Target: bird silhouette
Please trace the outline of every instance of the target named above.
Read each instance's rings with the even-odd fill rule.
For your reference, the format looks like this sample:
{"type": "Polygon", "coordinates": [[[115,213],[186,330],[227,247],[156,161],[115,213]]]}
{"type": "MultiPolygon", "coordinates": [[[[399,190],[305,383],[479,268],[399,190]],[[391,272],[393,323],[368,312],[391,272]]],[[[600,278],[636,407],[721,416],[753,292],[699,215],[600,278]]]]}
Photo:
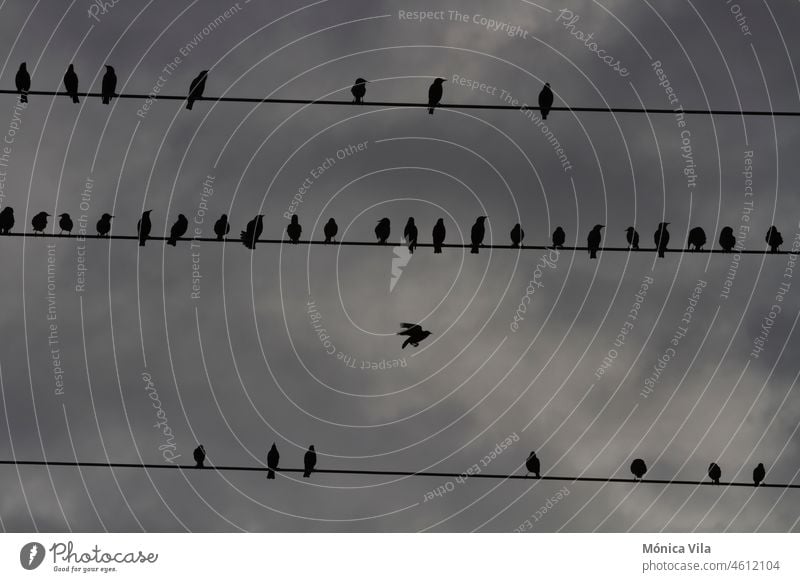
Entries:
{"type": "Polygon", "coordinates": [[[734,247],[736,243],[736,239],[733,233],[733,229],[729,225],[722,228],[719,239],[719,243],[722,248],[725,252],[731,252],[734,247]]]}
{"type": "Polygon", "coordinates": [[[375,229],[375,233],[379,243],[385,245],[390,235],[390,220],[387,218],[382,218],[378,223],[375,229]]]}
{"type": "Polygon", "coordinates": [[[196,77],[192,81],[190,85],[189,94],[187,98],[187,102],[186,109],[191,110],[195,101],[202,98],[208,73],[208,71],[204,70],[196,77]]]}
{"type": "Polygon", "coordinates": [[[13,208],[6,206],[0,213],[0,234],[8,234],[13,227],[15,222],[13,208]]]}
{"type": "Polygon", "coordinates": [[[66,231],[70,235],[73,228],[73,221],[68,213],[63,213],[59,215],[60,220],[59,221],[59,227],[61,230],[60,234],[66,231]]]}
{"type": "Polygon", "coordinates": [[[325,243],[335,242],[335,238],[338,232],[338,226],[334,218],[330,218],[324,227],[325,243]]]}
{"type": "Polygon", "coordinates": [[[670,236],[667,227],[670,223],[668,222],[660,222],[658,228],[654,234],[654,240],[658,253],[658,258],[664,258],[670,236]]]}
{"type": "Polygon", "coordinates": [[[517,223],[510,232],[510,236],[512,243],[512,247],[516,248],[520,247],[525,235],[524,231],[519,223],[517,223]]]}
{"type": "Polygon", "coordinates": [[[765,240],[770,247],[770,252],[774,253],[778,252],[779,247],[783,244],[783,239],[781,234],[774,225],[768,229],[765,240]]]}
{"type": "Polygon", "coordinates": [[[721,469],[717,463],[711,462],[708,468],[708,477],[712,480],[714,484],[718,485],[721,477],[721,469]]]}
{"type": "Polygon", "coordinates": [[[546,120],[552,106],[554,98],[549,82],[547,82],[541,91],[538,98],[541,116],[542,120],[546,120]]]}
{"type": "Polygon", "coordinates": [[[763,463],[759,463],[753,471],[753,480],[756,487],[761,483],[762,483],[765,477],[765,469],[763,463]]]}
{"type": "Polygon", "coordinates": [[[635,478],[641,480],[643,476],[647,471],[647,468],[644,460],[637,458],[631,464],[630,469],[633,474],[635,478]]]}
{"type": "Polygon", "coordinates": [[[267,479],[275,479],[275,471],[278,467],[280,456],[277,448],[275,443],[273,443],[268,453],[267,458],[267,463],[268,469],[267,479]]]}
{"type": "Polygon", "coordinates": [[[222,240],[230,231],[230,226],[227,214],[222,214],[220,218],[215,222],[214,227],[214,231],[218,240],[222,240]]]}
{"type": "Polygon", "coordinates": [[[401,349],[403,349],[410,344],[415,347],[418,347],[420,342],[427,338],[432,333],[429,331],[423,330],[419,324],[405,323],[401,323],[401,327],[405,329],[396,335],[407,336],[407,338],[402,345],[401,349]]]}
{"type": "Polygon", "coordinates": [[[428,110],[429,114],[434,114],[434,108],[438,105],[442,98],[443,94],[443,82],[446,80],[442,78],[436,78],[429,88],[428,95],[428,110]]]}
{"type": "Polygon", "coordinates": [[[479,254],[479,248],[482,244],[485,236],[485,224],[486,216],[479,216],[476,221],[471,230],[471,253],[475,254],[479,254]]]}
{"type": "Polygon", "coordinates": [[[557,249],[562,249],[565,241],[565,233],[561,226],[558,226],[555,230],[552,235],[552,239],[553,247],[557,249]]]}
{"type": "Polygon", "coordinates": [[[599,224],[594,226],[587,237],[587,245],[590,256],[590,259],[596,259],[596,254],[600,247],[602,237],[601,230],[605,226],[599,224]]]}
{"type": "Polygon", "coordinates": [[[706,244],[707,240],[706,235],[702,227],[694,227],[689,231],[688,238],[687,246],[690,250],[693,245],[694,247],[694,251],[702,250],[702,247],[706,244]]]}
{"type": "Polygon", "coordinates": [[[109,104],[111,99],[116,96],[116,90],[117,78],[113,67],[106,64],[106,72],[103,77],[102,82],[102,104],[109,104]]]}
{"type": "Polygon", "coordinates": [[[179,214],[178,218],[171,228],[169,240],[167,240],[167,245],[176,246],[177,240],[185,235],[188,229],[188,219],[183,214],[179,214]]]}
{"type": "Polygon", "coordinates": [[[31,222],[33,229],[33,233],[42,233],[47,226],[47,217],[52,216],[46,212],[39,212],[33,217],[31,222]]]}
{"type": "Polygon", "coordinates": [[[263,230],[263,215],[259,214],[248,223],[245,230],[240,233],[242,243],[249,249],[254,250],[257,242],[263,230]]]}
{"type": "Polygon", "coordinates": [[[68,94],[72,99],[73,103],[79,103],[78,90],[79,83],[77,74],[75,73],[73,64],[70,64],[67,71],[64,76],[64,85],[68,94]]]}
{"type": "Polygon", "coordinates": [[[96,223],[96,228],[98,235],[103,236],[108,236],[111,229],[111,219],[115,216],[105,213],[101,217],[101,219],[96,223]]]}
{"type": "Polygon", "coordinates": [[[633,226],[626,228],[626,238],[630,249],[635,250],[639,250],[639,235],[633,226]]]}
{"type": "Polygon", "coordinates": [[[152,227],[150,216],[152,210],[148,210],[143,212],[142,216],[137,223],[137,232],[139,239],[139,246],[145,246],[147,238],[148,238],[152,227]]]}
{"type": "Polygon", "coordinates": [[[287,227],[287,233],[292,243],[297,244],[300,238],[302,232],[302,228],[299,223],[299,219],[296,214],[292,215],[290,224],[287,227]]]}
{"type": "Polygon", "coordinates": [[[527,470],[526,477],[528,473],[534,473],[536,478],[540,478],[540,461],[533,450],[529,455],[526,460],[526,468],[527,470]]]}
{"type": "Polygon", "coordinates": [[[446,235],[446,229],[442,218],[439,218],[436,223],[433,229],[432,236],[434,248],[434,254],[440,254],[442,251],[442,245],[445,239],[446,235]]]}
{"type": "Polygon", "coordinates": [[[366,84],[368,81],[360,77],[356,79],[354,84],[351,89],[351,92],[354,97],[354,103],[359,104],[363,104],[363,99],[366,93],[366,84]]]}
{"type": "Polygon", "coordinates": [[[26,63],[22,62],[16,74],[15,81],[17,91],[20,93],[20,103],[28,103],[28,92],[30,89],[31,83],[31,79],[26,67],[26,63]]]}
{"type": "Polygon", "coordinates": [[[310,477],[311,473],[315,468],[317,460],[317,456],[316,454],[314,445],[310,445],[308,450],[304,456],[304,468],[303,477],[306,478],[310,477]]]}
{"type": "Polygon", "coordinates": [[[409,218],[404,229],[404,239],[408,246],[409,252],[413,254],[415,249],[417,245],[418,234],[418,230],[415,224],[413,216],[409,218]]]}
{"type": "Polygon", "coordinates": [[[206,456],[204,447],[201,443],[193,452],[193,456],[196,463],[195,468],[201,469],[204,468],[204,461],[206,456]]]}

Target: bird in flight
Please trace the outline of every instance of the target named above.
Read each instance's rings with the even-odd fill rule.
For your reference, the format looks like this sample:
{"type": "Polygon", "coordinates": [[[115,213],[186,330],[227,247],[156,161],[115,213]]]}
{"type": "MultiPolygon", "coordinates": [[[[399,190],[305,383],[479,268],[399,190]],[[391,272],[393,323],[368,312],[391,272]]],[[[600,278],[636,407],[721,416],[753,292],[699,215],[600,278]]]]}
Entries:
{"type": "Polygon", "coordinates": [[[379,243],[385,245],[390,235],[390,220],[387,218],[382,218],[378,223],[375,229],[375,233],[379,243]]]}
{"type": "Polygon", "coordinates": [[[113,67],[106,64],[106,72],[102,80],[102,104],[109,104],[111,99],[116,96],[116,90],[117,78],[113,67]]]}
{"type": "Polygon", "coordinates": [[[334,218],[330,218],[328,222],[324,225],[325,244],[335,242],[335,238],[338,232],[338,226],[334,218]]]}
{"type": "Polygon", "coordinates": [[[587,242],[588,250],[590,255],[590,259],[596,259],[596,254],[600,247],[601,240],[602,236],[601,234],[601,230],[605,226],[597,224],[593,228],[589,234],[587,238],[587,242]]]}
{"type": "Polygon", "coordinates": [[[407,336],[407,338],[402,345],[402,349],[403,349],[410,344],[415,347],[419,347],[419,343],[427,338],[432,332],[425,330],[418,324],[406,323],[401,323],[401,327],[404,329],[396,334],[402,336],[407,336]]]}
{"type": "Polygon", "coordinates": [[[182,214],[179,214],[178,218],[171,228],[169,239],[167,241],[167,245],[176,246],[177,240],[183,236],[188,231],[188,220],[186,216],[182,214]]]}
{"type": "Polygon", "coordinates": [[[193,452],[193,456],[196,463],[195,467],[200,469],[204,468],[204,461],[206,456],[204,447],[201,443],[193,452]]]}
{"type": "Polygon", "coordinates": [[[268,469],[267,479],[275,479],[275,471],[278,467],[280,456],[277,448],[275,443],[273,443],[268,453],[267,458],[267,463],[268,469]]]}
{"type": "Polygon", "coordinates": [[[779,247],[784,243],[783,239],[781,234],[773,224],[768,230],[766,236],[766,241],[770,248],[770,252],[774,253],[778,252],[779,247]]]}
{"type": "Polygon", "coordinates": [[[290,224],[287,227],[287,233],[292,243],[297,244],[300,238],[302,232],[302,228],[299,222],[299,217],[295,214],[292,215],[290,224]]]}
{"type": "Polygon", "coordinates": [[[432,236],[434,247],[434,254],[441,254],[442,250],[442,245],[445,239],[446,235],[446,229],[442,218],[439,218],[436,223],[433,229],[432,236]]]}
{"type": "Polygon", "coordinates": [[[668,222],[660,222],[658,228],[654,234],[654,241],[657,248],[659,258],[664,258],[670,236],[667,227],[670,223],[668,222]]]}
{"type": "Polygon", "coordinates": [[[533,450],[529,455],[526,460],[526,468],[527,470],[526,477],[528,473],[533,473],[536,478],[540,478],[540,462],[533,450]]]}
{"type": "Polygon", "coordinates": [[[27,94],[31,86],[31,79],[26,67],[26,63],[22,62],[16,74],[15,81],[17,90],[20,94],[20,103],[28,103],[28,96],[27,94]]]}
{"type": "Polygon", "coordinates": [[[758,486],[764,480],[765,476],[765,469],[763,463],[759,463],[753,471],[753,476],[754,486],[758,486]]]}
{"type": "Polygon", "coordinates": [[[366,86],[365,86],[368,81],[360,77],[356,79],[354,84],[351,89],[351,92],[354,98],[354,103],[359,104],[363,104],[363,99],[366,93],[366,86]]]}
{"type": "Polygon", "coordinates": [[[63,213],[59,215],[60,221],[59,219],[60,234],[66,232],[70,235],[73,228],[73,221],[68,213],[63,213]]]}
{"type": "Polygon", "coordinates": [[[729,226],[726,226],[722,228],[719,239],[719,243],[722,248],[726,253],[731,252],[734,247],[736,243],[736,239],[733,233],[733,228],[729,226]]]}
{"type": "Polygon", "coordinates": [[[101,218],[97,223],[96,228],[98,235],[103,236],[108,236],[111,229],[111,220],[114,216],[107,213],[104,213],[101,218]]]}
{"type": "Polygon", "coordinates": [[[512,247],[516,248],[520,247],[521,243],[524,238],[524,231],[518,222],[512,229],[510,233],[510,237],[512,242],[512,247]]]}
{"type": "Polygon", "coordinates": [[[630,249],[635,250],[639,250],[639,234],[632,225],[626,229],[626,238],[630,249]]]}
{"type": "Polygon", "coordinates": [[[310,477],[311,473],[315,468],[317,460],[317,456],[316,454],[314,445],[310,445],[308,450],[304,456],[304,470],[303,477],[306,478],[310,477]]]}
{"type": "Polygon", "coordinates": [[[78,92],[79,83],[77,74],[75,73],[73,64],[70,64],[66,73],[65,73],[63,81],[68,94],[72,99],[73,103],[79,103],[78,92]]]}
{"type": "Polygon", "coordinates": [[[637,458],[631,463],[630,469],[632,473],[636,479],[641,480],[643,476],[647,471],[647,467],[643,459],[637,458]]]}
{"type": "Polygon", "coordinates": [[[408,246],[409,252],[413,254],[416,247],[417,246],[418,230],[415,224],[413,217],[409,217],[406,225],[404,231],[404,239],[408,246]]]}
{"type": "Polygon", "coordinates": [[[137,224],[137,232],[139,239],[139,246],[145,246],[147,238],[148,238],[152,227],[150,216],[152,210],[148,210],[143,213],[141,218],[137,224]]]}
{"type": "Polygon", "coordinates": [[[565,241],[565,233],[561,226],[558,226],[555,230],[552,235],[552,239],[553,247],[557,249],[562,249],[565,241]]]}
{"type": "Polygon", "coordinates": [[[702,227],[694,227],[689,232],[687,246],[690,250],[693,245],[694,247],[694,251],[702,250],[702,247],[706,244],[707,240],[705,232],[702,227]]]}
{"type": "Polygon", "coordinates": [[[479,248],[482,244],[485,236],[485,224],[486,216],[479,216],[476,221],[471,230],[471,254],[479,254],[479,248]]]}
{"type": "Polygon", "coordinates": [[[546,120],[552,106],[554,98],[549,82],[546,82],[538,97],[541,116],[543,120],[546,120]]]}
{"type": "Polygon", "coordinates": [[[215,222],[214,227],[214,231],[217,237],[217,240],[222,240],[230,231],[230,226],[227,214],[222,214],[220,218],[215,222]]]}
{"type": "Polygon", "coordinates": [[[254,250],[257,242],[263,230],[263,215],[260,214],[247,223],[246,230],[241,231],[240,235],[242,243],[249,249],[254,250]]]}
{"type": "Polygon", "coordinates": [[[13,227],[15,222],[13,208],[6,206],[0,213],[0,234],[8,234],[13,227]]]}
{"type": "Polygon", "coordinates": [[[204,70],[195,78],[191,81],[189,93],[187,101],[186,109],[191,110],[195,101],[202,98],[208,73],[208,71],[204,70]]]}
{"type": "Polygon", "coordinates": [[[442,78],[436,78],[429,88],[428,97],[428,110],[429,114],[433,114],[435,108],[441,100],[443,95],[443,82],[446,80],[442,78]]]}
{"type": "Polygon", "coordinates": [[[32,225],[34,233],[42,233],[45,229],[47,225],[47,217],[51,215],[43,211],[36,214],[32,219],[32,225]]]}
{"type": "Polygon", "coordinates": [[[717,463],[713,462],[708,466],[708,475],[714,484],[718,485],[721,477],[721,469],[717,463]]]}

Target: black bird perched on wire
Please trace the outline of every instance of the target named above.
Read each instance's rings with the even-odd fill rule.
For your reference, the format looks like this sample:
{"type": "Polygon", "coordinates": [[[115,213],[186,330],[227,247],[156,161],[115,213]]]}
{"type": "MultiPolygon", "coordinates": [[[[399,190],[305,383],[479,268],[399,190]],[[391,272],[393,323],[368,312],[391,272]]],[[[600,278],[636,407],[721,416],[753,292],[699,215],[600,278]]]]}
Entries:
{"type": "Polygon", "coordinates": [[[553,103],[554,97],[552,90],[551,91],[549,82],[547,82],[541,91],[538,98],[541,116],[542,120],[546,120],[553,103]]]}
{"type": "Polygon", "coordinates": [[[442,98],[443,94],[443,82],[446,80],[442,78],[436,78],[429,88],[428,97],[428,110],[429,114],[434,114],[434,108],[438,105],[442,98]]]}
{"type": "Polygon", "coordinates": [[[401,349],[403,349],[410,344],[415,347],[418,347],[420,342],[427,338],[432,332],[423,329],[419,324],[405,323],[401,323],[401,327],[405,329],[396,335],[407,336],[407,338],[402,345],[401,349]]]}
{"type": "Polygon", "coordinates": [[[670,223],[668,222],[660,222],[658,228],[654,234],[654,240],[658,253],[658,258],[664,258],[670,236],[667,227],[670,223]]]}
{"type": "Polygon", "coordinates": [[[558,226],[555,230],[552,235],[552,239],[553,247],[557,249],[562,249],[565,241],[565,233],[561,226],[558,226]]]}
{"type": "Polygon", "coordinates": [[[404,229],[404,239],[408,246],[409,252],[413,254],[415,249],[417,245],[418,234],[418,230],[413,217],[409,217],[409,218],[404,229]]]}
{"type": "Polygon", "coordinates": [[[717,463],[713,462],[708,466],[708,475],[714,484],[718,485],[721,477],[721,469],[717,463]]]}
{"type": "Polygon", "coordinates": [[[486,216],[479,216],[476,221],[471,230],[471,254],[479,254],[479,248],[482,244],[485,236],[485,224],[486,216]]]}
{"type": "Polygon", "coordinates": [[[227,214],[222,214],[220,218],[215,222],[214,227],[214,231],[217,237],[217,240],[222,240],[230,231],[230,226],[227,214]]]}
{"type": "Polygon", "coordinates": [[[516,248],[520,247],[525,235],[524,236],[524,231],[519,223],[517,223],[510,232],[510,236],[512,243],[512,247],[516,248]]]}
{"type": "Polygon", "coordinates": [[[191,110],[195,101],[202,98],[205,87],[208,71],[204,70],[195,78],[191,81],[189,93],[187,101],[186,109],[191,110]]]}
{"type": "Polygon", "coordinates": [[[139,239],[139,246],[145,246],[147,238],[148,238],[152,227],[150,216],[152,210],[148,210],[143,212],[142,216],[137,223],[137,232],[139,239]]]}
{"type": "Polygon", "coordinates": [[[390,220],[387,218],[382,218],[378,223],[375,229],[375,233],[379,243],[385,245],[390,235],[390,220]]]}
{"type": "Polygon", "coordinates": [[[706,244],[707,240],[706,235],[702,227],[694,227],[689,232],[687,246],[690,250],[693,245],[695,251],[702,250],[702,247],[706,244]]]}
{"type": "Polygon", "coordinates": [[[637,458],[631,463],[630,469],[633,474],[635,478],[641,480],[643,476],[647,471],[647,467],[643,459],[637,458]]]}
{"type": "Polygon", "coordinates": [[[254,250],[257,242],[263,230],[263,215],[260,214],[247,223],[246,229],[240,233],[242,243],[249,249],[254,250]]]}
{"type": "Polygon", "coordinates": [[[107,213],[104,213],[101,218],[96,224],[96,228],[98,235],[103,236],[108,236],[111,229],[111,219],[114,216],[107,213]]]}
{"type": "Polygon", "coordinates": [[[768,229],[765,240],[770,247],[770,252],[774,253],[778,252],[779,247],[784,243],[783,239],[781,234],[774,225],[768,229]]]}
{"type": "Polygon", "coordinates": [[[204,461],[206,456],[204,447],[201,443],[193,452],[193,456],[196,463],[195,468],[201,469],[204,468],[204,461]]]}
{"type": "Polygon", "coordinates": [[[34,233],[43,232],[47,226],[47,217],[51,215],[43,211],[38,213],[33,217],[31,222],[33,229],[34,233]]]}
{"type": "Polygon", "coordinates": [[[63,81],[68,94],[72,99],[73,103],[79,103],[78,92],[79,83],[77,74],[75,73],[73,64],[70,64],[66,73],[65,73],[63,81]]]}
{"type": "Polygon", "coordinates": [[[177,240],[185,235],[188,229],[188,219],[183,214],[179,214],[178,218],[171,228],[169,240],[167,240],[167,245],[176,246],[177,240]]]}
{"type": "Polygon", "coordinates": [[[528,473],[534,473],[536,478],[540,478],[540,462],[533,450],[529,455],[526,460],[526,468],[527,470],[526,477],[528,473]]]}
{"type": "Polygon", "coordinates": [[[280,455],[276,446],[275,443],[273,443],[268,453],[267,458],[267,463],[268,469],[267,479],[275,479],[275,471],[278,467],[280,455]]]}
{"type": "Polygon", "coordinates": [[[590,256],[590,259],[596,259],[596,254],[600,247],[602,237],[601,230],[605,226],[599,224],[594,226],[587,237],[587,245],[590,256]]]}
{"type": "Polygon", "coordinates": [[[729,225],[722,228],[719,239],[719,243],[722,248],[725,252],[731,252],[734,247],[736,243],[736,239],[733,233],[733,229],[729,225]]]}
{"type": "Polygon", "coordinates": [[[639,235],[633,226],[626,228],[626,238],[630,249],[635,250],[639,250],[639,235]]]}
{"type": "Polygon", "coordinates": [[[59,226],[61,230],[60,235],[65,231],[70,235],[73,228],[73,221],[68,213],[63,213],[59,215],[60,220],[59,221],[59,226]]]}
{"type": "Polygon", "coordinates": [[[753,471],[753,476],[754,486],[758,486],[764,480],[765,476],[765,469],[763,463],[759,463],[753,471]]]}
{"type": "Polygon", "coordinates": [[[6,206],[0,213],[0,234],[8,234],[13,227],[15,222],[13,211],[13,208],[6,206]]]}
{"type": "Polygon", "coordinates": [[[17,91],[20,93],[20,103],[28,103],[28,98],[27,94],[31,86],[31,79],[26,67],[26,63],[22,62],[16,74],[15,81],[17,91]]]}
{"type": "Polygon", "coordinates": [[[109,104],[111,99],[116,96],[116,90],[117,78],[113,67],[106,64],[106,72],[102,80],[102,104],[109,104]]]}
{"type": "Polygon", "coordinates": [[[310,477],[311,473],[314,469],[317,461],[317,457],[314,445],[310,445],[308,450],[304,456],[304,468],[303,477],[306,478],[310,477]]]}
{"type": "Polygon", "coordinates": [[[359,104],[363,104],[363,99],[366,93],[366,84],[368,81],[362,78],[357,78],[354,84],[351,89],[351,92],[354,97],[354,103],[359,104]]]}
{"type": "Polygon", "coordinates": [[[299,217],[295,214],[292,215],[290,224],[287,227],[287,233],[292,243],[297,244],[300,238],[302,232],[302,228],[299,222],[299,217]]]}
{"type": "Polygon", "coordinates": [[[432,236],[434,248],[434,254],[441,254],[442,250],[442,245],[445,239],[446,235],[446,229],[442,218],[439,218],[436,223],[433,229],[432,236]]]}
{"type": "Polygon", "coordinates": [[[338,232],[338,226],[334,218],[330,218],[328,222],[324,225],[325,244],[335,242],[335,238],[338,232]]]}

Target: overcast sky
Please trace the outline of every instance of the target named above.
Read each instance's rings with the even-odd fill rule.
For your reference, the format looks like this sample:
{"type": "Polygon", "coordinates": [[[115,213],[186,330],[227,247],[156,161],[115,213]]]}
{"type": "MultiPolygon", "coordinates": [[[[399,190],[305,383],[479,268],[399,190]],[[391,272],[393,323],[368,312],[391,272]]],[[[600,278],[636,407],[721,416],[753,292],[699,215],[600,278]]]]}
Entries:
{"type": "MultiPolygon", "coordinates": [[[[188,112],[181,101],[71,99],[36,95],[21,109],[15,95],[1,95],[0,131],[6,139],[0,207],[13,206],[19,233],[39,211],[87,218],[90,234],[102,212],[113,213],[113,234],[134,235],[140,212],[152,208],[153,234],[162,235],[182,212],[201,236],[213,236],[213,222],[226,212],[236,235],[255,214],[265,214],[263,238],[284,238],[287,213],[298,213],[304,237],[322,238],[322,225],[335,216],[341,241],[373,240],[376,221],[390,217],[393,230],[387,248],[260,245],[253,254],[240,244],[178,244],[2,238],[0,389],[0,459],[191,464],[194,446],[204,443],[210,464],[259,466],[275,441],[284,467],[300,467],[307,445],[316,445],[319,468],[462,472],[525,474],[524,458],[535,449],[546,475],[628,477],[632,458],[645,458],[652,479],[705,480],[710,461],[722,466],[722,480],[749,481],[756,463],[765,463],[767,483],[798,482],[798,313],[800,285],[789,256],[642,254],[568,252],[420,250],[392,275],[394,251],[408,216],[415,216],[423,243],[443,217],[449,242],[466,241],[476,216],[487,215],[487,241],[506,245],[512,225],[522,222],[528,244],[547,244],[556,225],[563,226],[570,244],[584,244],[590,228],[603,223],[605,244],[623,247],[626,227],[634,224],[649,249],[659,221],[670,221],[671,247],[684,247],[689,228],[702,225],[713,248],[723,226],[731,226],[745,249],[763,249],[770,224],[782,231],[786,251],[800,233],[798,134],[795,118],[552,112],[543,126],[537,114],[478,110],[316,106],[199,102],[188,112]],[[434,334],[417,348],[401,349],[400,322],[420,322],[434,334]]],[[[443,77],[445,103],[534,103],[544,82],[551,82],[557,106],[799,110],[800,91],[793,63],[800,55],[793,25],[800,13],[793,3],[575,0],[571,2],[273,1],[116,2],[9,0],[0,6],[0,87],[11,90],[19,63],[26,61],[34,90],[60,90],[65,68],[74,62],[82,90],[98,91],[106,63],[116,68],[119,93],[184,95],[200,70],[209,70],[206,96],[349,99],[354,78],[368,78],[366,101],[421,102],[433,77],[443,77]],[[421,10],[437,12],[423,22],[407,15],[421,10]]],[[[0,528],[6,531],[748,531],[799,531],[800,510],[794,490],[491,480],[283,474],[269,483],[261,473],[0,466],[0,528]]]]}

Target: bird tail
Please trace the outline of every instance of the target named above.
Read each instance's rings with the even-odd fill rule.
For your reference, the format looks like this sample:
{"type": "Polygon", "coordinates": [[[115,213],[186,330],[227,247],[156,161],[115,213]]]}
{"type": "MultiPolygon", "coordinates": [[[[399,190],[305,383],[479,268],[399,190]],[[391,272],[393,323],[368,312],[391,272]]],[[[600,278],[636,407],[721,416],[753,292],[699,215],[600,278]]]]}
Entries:
{"type": "Polygon", "coordinates": [[[437,245],[434,249],[434,254],[441,254],[442,252],[442,247],[438,246],[437,245]]]}
{"type": "Polygon", "coordinates": [[[20,97],[20,102],[22,103],[26,103],[28,102],[27,93],[22,93],[20,97]]]}
{"type": "Polygon", "coordinates": [[[596,259],[596,251],[595,249],[591,249],[590,252],[590,259],[596,259]]]}
{"type": "Polygon", "coordinates": [[[186,109],[191,110],[193,105],[193,100],[187,100],[187,102],[186,109]]]}
{"type": "Polygon", "coordinates": [[[310,472],[309,470],[305,470],[303,474],[304,479],[305,478],[309,478],[310,476],[310,472]]]}
{"type": "Polygon", "coordinates": [[[477,245],[473,245],[471,248],[471,253],[474,254],[478,254],[479,252],[479,248],[477,245]]]}
{"type": "Polygon", "coordinates": [[[275,472],[272,470],[268,470],[267,480],[268,479],[275,479],[275,472]]]}
{"type": "Polygon", "coordinates": [[[547,114],[546,112],[542,112],[541,118],[543,119],[541,120],[546,120],[547,118],[547,114]]]}
{"type": "Polygon", "coordinates": [[[405,349],[406,346],[411,342],[411,338],[409,338],[405,340],[401,347],[401,349],[405,349]]]}
{"type": "Polygon", "coordinates": [[[139,246],[144,247],[146,243],[147,238],[145,237],[140,237],[139,242],[139,246]]]}
{"type": "Polygon", "coordinates": [[[326,236],[324,242],[324,244],[327,244],[331,242],[331,237],[326,236]]]}
{"type": "Polygon", "coordinates": [[[174,238],[170,238],[167,242],[167,244],[172,246],[176,246],[176,241],[174,238]]]}
{"type": "Polygon", "coordinates": [[[664,258],[665,256],[664,250],[660,248],[659,247],[658,253],[658,257],[660,258],[664,258]]]}
{"type": "Polygon", "coordinates": [[[432,115],[434,112],[434,107],[429,107],[428,112],[428,113],[432,115]]]}
{"type": "Polygon", "coordinates": [[[73,103],[78,103],[80,102],[78,97],[76,93],[75,95],[72,96],[73,103]]]}
{"type": "Polygon", "coordinates": [[[103,96],[102,101],[103,104],[109,104],[110,102],[110,98],[107,96],[103,96]]]}

